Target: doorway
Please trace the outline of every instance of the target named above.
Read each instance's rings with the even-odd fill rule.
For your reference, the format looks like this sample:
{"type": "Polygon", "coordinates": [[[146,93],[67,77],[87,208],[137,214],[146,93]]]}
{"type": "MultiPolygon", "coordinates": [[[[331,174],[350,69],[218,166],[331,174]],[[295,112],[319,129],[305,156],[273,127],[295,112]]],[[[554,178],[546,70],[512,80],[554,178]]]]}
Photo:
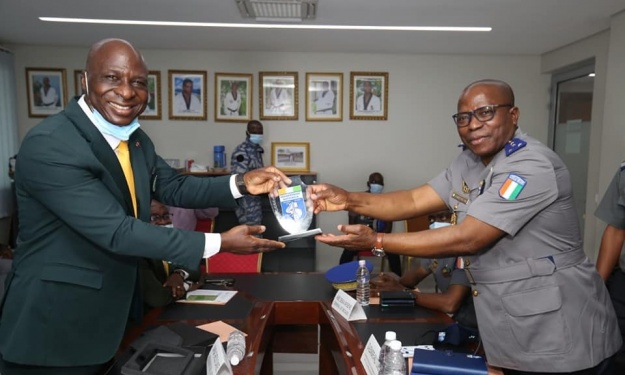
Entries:
{"type": "Polygon", "coordinates": [[[549,130],[549,145],[562,159],[570,171],[573,189],[575,207],[577,211],[581,234],[583,239],[584,231],[588,173],[590,138],[590,132],[592,124],[592,108],[594,81],[594,61],[587,63],[580,67],[561,73],[552,75],[552,94],[551,122],[549,130]]]}

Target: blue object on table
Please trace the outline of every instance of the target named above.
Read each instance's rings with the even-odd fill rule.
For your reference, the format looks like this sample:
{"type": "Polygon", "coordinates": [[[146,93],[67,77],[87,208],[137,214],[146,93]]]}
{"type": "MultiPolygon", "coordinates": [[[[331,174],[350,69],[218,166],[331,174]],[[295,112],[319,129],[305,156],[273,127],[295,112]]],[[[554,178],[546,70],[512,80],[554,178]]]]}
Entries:
{"type": "MultiPolygon", "coordinates": [[[[334,267],[328,270],[325,274],[326,279],[333,284],[337,284],[351,282],[356,282],[356,271],[358,268],[358,260],[350,262],[341,264],[334,267]]],[[[370,273],[373,271],[373,265],[369,260],[365,260],[366,265],[370,273]]]]}
{"type": "Polygon", "coordinates": [[[415,375],[425,374],[430,375],[488,375],[486,363],[483,357],[464,353],[456,352],[449,350],[433,350],[415,349],[413,357],[413,362],[410,374],[415,375]]]}

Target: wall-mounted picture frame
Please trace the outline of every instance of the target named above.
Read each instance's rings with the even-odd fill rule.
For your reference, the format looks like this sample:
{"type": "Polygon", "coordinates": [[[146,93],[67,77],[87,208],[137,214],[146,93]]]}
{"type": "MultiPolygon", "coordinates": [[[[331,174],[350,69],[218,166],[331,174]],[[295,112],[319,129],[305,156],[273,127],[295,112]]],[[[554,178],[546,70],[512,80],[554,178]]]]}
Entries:
{"type": "Polygon", "coordinates": [[[148,104],[146,108],[139,118],[145,120],[162,120],[162,111],[161,88],[161,71],[151,70],[148,73],[148,93],[149,95],[148,104]]]}
{"type": "Polygon", "coordinates": [[[169,92],[169,120],[207,120],[207,85],[206,81],[207,73],[204,71],[182,70],[168,70],[169,92]]]}
{"type": "Polygon", "coordinates": [[[272,142],[271,147],[271,164],[281,170],[287,172],[297,172],[306,173],[310,171],[310,160],[309,143],[297,142],[272,142]]]}
{"type": "Polygon", "coordinates": [[[81,96],[85,94],[86,94],[86,89],[85,91],[82,87],[81,79],[82,80],[84,70],[74,70],[74,76],[73,74],[74,80],[74,95],[77,96],[81,96]]]}
{"type": "Polygon", "coordinates": [[[249,122],[252,118],[252,110],[253,74],[225,73],[215,73],[215,121],[232,122],[249,122]]]}
{"type": "Polygon", "coordinates": [[[350,119],[355,120],[387,120],[388,116],[388,92],[389,76],[387,72],[350,72],[350,119]]]}
{"type": "Polygon", "coordinates": [[[29,117],[46,117],[57,113],[63,110],[67,101],[67,97],[66,70],[55,68],[26,68],[26,76],[28,103],[28,113],[29,117]]]}
{"type": "Polygon", "coordinates": [[[259,72],[259,84],[260,120],[297,120],[299,103],[298,96],[298,72],[259,72]]]}
{"type": "Polygon", "coordinates": [[[343,121],[343,73],[306,73],[306,121],[343,121]]]}

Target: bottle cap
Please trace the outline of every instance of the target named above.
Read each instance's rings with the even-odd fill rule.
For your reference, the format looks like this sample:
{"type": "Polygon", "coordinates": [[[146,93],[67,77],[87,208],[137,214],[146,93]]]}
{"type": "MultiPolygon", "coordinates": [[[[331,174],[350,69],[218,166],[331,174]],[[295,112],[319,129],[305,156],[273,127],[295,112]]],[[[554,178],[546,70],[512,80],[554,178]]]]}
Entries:
{"type": "Polygon", "coordinates": [[[400,341],[396,340],[392,340],[394,341],[391,341],[390,345],[389,345],[392,350],[400,350],[402,346],[400,341]]]}
{"type": "Polygon", "coordinates": [[[366,265],[366,261],[364,260],[359,260],[359,266],[364,266],[366,265]]]}
{"type": "Polygon", "coordinates": [[[238,365],[240,363],[240,359],[236,356],[232,356],[230,359],[230,363],[234,366],[238,365]]]}
{"type": "Polygon", "coordinates": [[[225,146],[223,145],[215,145],[214,147],[214,151],[217,152],[221,152],[225,151],[225,146]]]}
{"type": "Polygon", "coordinates": [[[391,341],[396,340],[396,332],[392,331],[387,331],[385,334],[385,341],[391,341]]]}

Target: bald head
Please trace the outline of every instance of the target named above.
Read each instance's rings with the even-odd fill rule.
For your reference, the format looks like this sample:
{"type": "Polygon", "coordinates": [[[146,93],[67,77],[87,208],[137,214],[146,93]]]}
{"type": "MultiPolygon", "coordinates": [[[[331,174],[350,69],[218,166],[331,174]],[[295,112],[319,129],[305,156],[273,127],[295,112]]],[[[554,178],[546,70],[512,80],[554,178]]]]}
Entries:
{"type": "Polygon", "coordinates": [[[142,113],[146,106],[149,98],[147,81],[148,69],[141,54],[127,41],[119,39],[105,39],[94,44],[89,51],[87,59],[83,86],[86,92],[85,101],[93,109],[98,111],[108,122],[118,126],[127,126],[142,113]]]}
{"type": "Polygon", "coordinates": [[[92,68],[94,63],[98,63],[101,54],[113,53],[125,50],[130,55],[132,55],[142,63],[147,71],[147,67],[143,58],[139,51],[129,42],[122,39],[110,38],[108,39],[104,39],[93,44],[88,53],[85,69],[88,73],[91,67],[92,68]]]}
{"type": "Polygon", "coordinates": [[[468,85],[462,92],[459,99],[459,102],[464,98],[466,94],[474,88],[481,86],[486,86],[490,87],[499,92],[503,101],[514,106],[515,104],[515,98],[514,93],[510,85],[505,82],[500,80],[490,79],[484,79],[482,80],[476,81],[468,85]]]}

